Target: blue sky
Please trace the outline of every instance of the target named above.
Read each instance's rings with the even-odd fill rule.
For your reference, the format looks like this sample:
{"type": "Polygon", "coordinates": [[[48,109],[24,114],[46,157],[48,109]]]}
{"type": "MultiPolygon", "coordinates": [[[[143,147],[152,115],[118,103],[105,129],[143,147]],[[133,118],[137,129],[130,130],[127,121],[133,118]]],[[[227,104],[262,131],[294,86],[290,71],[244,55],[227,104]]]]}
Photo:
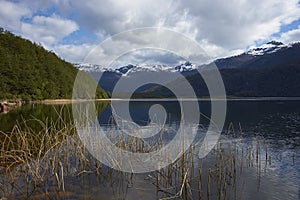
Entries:
{"type": "MultiPolygon", "coordinates": [[[[271,40],[277,40],[286,43],[300,41],[300,6],[298,0],[260,0],[246,1],[230,0],[226,1],[218,0],[213,1],[207,0],[133,0],[128,2],[116,0],[88,0],[84,1],[74,0],[49,0],[33,1],[29,0],[17,1],[0,0],[0,26],[21,36],[41,44],[46,48],[55,52],[61,57],[70,62],[83,62],[86,55],[101,42],[113,35],[131,29],[147,27],[164,27],[181,33],[198,42],[201,47],[213,58],[223,57],[237,54],[271,40]]],[[[136,41],[132,38],[126,38],[126,41],[122,41],[113,48],[128,47],[136,41]]],[[[139,61],[137,52],[133,57],[128,57],[128,62],[139,61]]],[[[112,50],[103,50],[104,58],[106,53],[112,53],[112,50]]],[[[145,37],[144,42],[149,42],[149,38],[145,37]]]]}

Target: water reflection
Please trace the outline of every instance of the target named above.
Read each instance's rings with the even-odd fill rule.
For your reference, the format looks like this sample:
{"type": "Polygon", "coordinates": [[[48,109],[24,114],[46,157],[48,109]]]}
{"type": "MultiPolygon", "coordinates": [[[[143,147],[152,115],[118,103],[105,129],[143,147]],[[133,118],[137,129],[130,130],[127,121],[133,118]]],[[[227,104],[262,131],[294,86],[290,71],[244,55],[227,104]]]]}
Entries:
{"type": "MultiPolygon", "coordinates": [[[[16,199],[39,199],[43,198],[58,199],[134,199],[144,199],[173,198],[196,199],[202,197],[206,199],[254,199],[298,199],[300,187],[300,140],[299,125],[300,117],[300,102],[295,101],[291,102],[228,102],[228,112],[226,125],[220,141],[215,148],[207,157],[200,159],[196,153],[198,151],[196,143],[181,157],[171,165],[158,171],[140,174],[123,173],[103,165],[90,154],[75,133],[71,134],[71,130],[75,131],[72,120],[71,109],[68,105],[52,106],[39,105],[25,107],[12,111],[6,115],[0,115],[0,124],[2,132],[10,133],[17,121],[28,132],[16,132],[11,146],[4,145],[7,140],[1,138],[1,159],[7,156],[17,164],[10,167],[11,171],[7,170],[7,165],[0,167],[0,197],[4,197],[16,199]],[[33,134],[29,134],[27,127],[36,132],[33,134]],[[57,131],[50,132],[50,127],[57,131]],[[50,123],[51,119],[56,123],[50,123]],[[70,125],[66,130],[66,124],[70,125]],[[5,152],[12,149],[15,151],[5,152]],[[25,121],[29,123],[21,123],[25,121]]],[[[167,141],[173,138],[172,132],[178,130],[178,123],[181,118],[179,106],[176,102],[163,102],[162,104],[167,111],[166,126],[166,134],[156,136],[159,141],[167,141]]],[[[152,151],[146,145],[132,137],[123,138],[117,131],[106,132],[115,145],[135,151],[152,151]]],[[[145,125],[149,123],[148,107],[159,102],[134,102],[130,105],[132,118],[141,125],[145,125]]],[[[106,130],[114,130],[112,125],[116,125],[111,116],[111,110],[109,106],[99,103],[99,114],[97,119],[106,130]]],[[[198,127],[198,138],[204,137],[201,133],[206,131],[209,120],[205,117],[210,116],[210,102],[200,102],[200,109],[203,114],[198,127]]],[[[160,148],[161,143],[156,147],[157,142],[147,143],[153,148],[160,148]]]]}

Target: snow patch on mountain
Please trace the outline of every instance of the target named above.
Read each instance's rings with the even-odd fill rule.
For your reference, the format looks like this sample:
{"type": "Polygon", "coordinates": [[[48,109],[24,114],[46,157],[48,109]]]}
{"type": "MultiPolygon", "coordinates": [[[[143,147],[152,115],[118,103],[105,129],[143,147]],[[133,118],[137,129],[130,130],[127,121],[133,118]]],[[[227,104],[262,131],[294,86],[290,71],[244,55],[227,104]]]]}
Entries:
{"type": "MultiPolygon", "coordinates": [[[[146,65],[148,64],[133,65],[131,64],[117,68],[105,68],[99,65],[88,64],[84,63],[74,64],[74,66],[81,70],[88,72],[109,72],[116,73],[123,76],[129,76],[134,73],[143,72],[182,72],[180,73],[187,72],[194,72],[192,70],[203,69],[211,65],[201,65],[199,66],[187,61],[183,63],[176,66],[158,65],[146,65]]],[[[242,54],[233,56],[231,57],[223,58],[215,60],[215,64],[220,68],[240,66],[241,63],[248,61],[258,56],[262,56],[267,54],[271,54],[276,52],[282,50],[292,47],[295,45],[299,45],[299,42],[291,43],[287,45],[276,41],[272,41],[267,43],[256,48],[251,49],[242,54]]]]}
{"type": "Polygon", "coordinates": [[[260,46],[260,47],[252,49],[246,52],[246,54],[256,56],[262,56],[262,55],[274,53],[282,49],[291,47],[291,45],[286,45],[280,42],[274,41],[270,41],[272,42],[269,42],[260,46]]]}
{"type": "Polygon", "coordinates": [[[101,66],[95,64],[83,63],[75,63],[73,64],[78,70],[88,72],[100,72],[104,70],[106,70],[106,69],[101,67],[101,66]]]}
{"type": "Polygon", "coordinates": [[[186,62],[174,67],[165,65],[148,65],[144,64],[140,65],[134,65],[130,64],[125,66],[120,67],[116,69],[108,68],[104,68],[98,65],[89,64],[85,63],[77,63],[73,65],[80,70],[88,72],[112,72],[120,74],[123,76],[128,76],[133,73],[144,72],[184,72],[193,70],[197,69],[197,66],[188,61],[186,61],[186,62]]]}

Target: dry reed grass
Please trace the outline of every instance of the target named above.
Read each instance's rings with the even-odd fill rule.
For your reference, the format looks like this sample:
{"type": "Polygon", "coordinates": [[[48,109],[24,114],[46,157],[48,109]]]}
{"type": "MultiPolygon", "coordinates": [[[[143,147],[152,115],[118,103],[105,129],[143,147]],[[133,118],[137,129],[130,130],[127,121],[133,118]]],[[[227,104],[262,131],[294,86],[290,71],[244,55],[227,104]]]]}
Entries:
{"type": "MultiPolygon", "coordinates": [[[[86,174],[92,174],[111,181],[115,197],[119,199],[125,199],[129,188],[134,184],[134,174],[113,170],[103,165],[91,156],[84,145],[77,136],[75,125],[71,123],[65,123],[61,117],[56,122],[41,122],[42,129],[38,132],[36,132],[26,125],[23,129],[16,125],[11,133],[6,133],[0,132],[1,143],[0,146],[0,167],[1,171],[0,188],[0,197],[13,197],[16,195],[20,195],[25,198],[30,198],[34,196],[36,189],[46,197],[51,198],[54,193],[60,197],[67,194],[66,178],[71,176],[80,177],[86,174]],[[24,195],[24,187],[26,187],[26,192],[24,195]]],[[[227,199],[234,197],[236,199],[242,198],[242,191],[237,191],[237,184],[241,183],[240,179],[245,168],[249,167],[256,166],[258,175],[261,171],[263,164],[267,165],[271,163],[271,158],[268,154],[268,147],[266,142],[262,142],[258,139],[255,143],[245,147],[241,145],[243,138],[243,134],[241,128],[237,134],[231,123],[227,132],[229,134],[224,138],[231,141],[220,140],[212,152],[205,159],[199,159],[197,155],[197,146],[191,146],[178,160],[167,167],[144,175],[146,181],[155,186],[158,199],[227,199]]],[[[161,137],[151,143],[147,142],[140,138],[126,137],[118,132],[112,132],[110,136],[115,145],[121,148],[135,152],[139,152],[146,153],[155,149],[159,148],[165,144],[161,137]]],[[[115,163],[119,166],[123,163],[115,163]]]]}

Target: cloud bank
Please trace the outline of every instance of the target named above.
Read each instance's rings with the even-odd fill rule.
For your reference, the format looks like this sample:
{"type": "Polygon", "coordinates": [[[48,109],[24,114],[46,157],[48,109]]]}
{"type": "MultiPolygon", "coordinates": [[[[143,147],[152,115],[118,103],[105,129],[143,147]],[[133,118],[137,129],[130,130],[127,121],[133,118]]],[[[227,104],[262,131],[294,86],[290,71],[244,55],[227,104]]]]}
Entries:
{"type": "MultiPolygon", "coordinates": [[[[45,0],[34,2],[29,0],[21,1],[12,1],[0,0],[0,26],[36,42],[42,43],[47,48],[56,52],[65,59],[71,62],[81,62],[86,54],[99,43],[113,35],[130,29],[148,27],[164,27],[181,33],[197,41],[202,48],[213,58],[222,57],[242,52],[246,48],[272,39],[276,39],[285,42],[300,41],[300,8],[298,0],[260,0],[246,1],[232,0],[226,1],[218,0],[214,1],[206,0],[168,0],[164,1],[152,0],[133,0],[128,2],[116,0],[88,0],[83,2],[78,0],[45,0]],[[289,26],[296,22],[298,26],[289,26]]],[[[116,48],[125,48],[137,42],[147,43],[152,41],[149,35],[138,39],[134,38],[126,38],[111,49],[103,51],[104,57],[116,48]]],[[[145,60],[145,55],[141,55],[141,60],[145,60]]],[[[135,54],[135,59],[138,60],[135,54]]]]}

